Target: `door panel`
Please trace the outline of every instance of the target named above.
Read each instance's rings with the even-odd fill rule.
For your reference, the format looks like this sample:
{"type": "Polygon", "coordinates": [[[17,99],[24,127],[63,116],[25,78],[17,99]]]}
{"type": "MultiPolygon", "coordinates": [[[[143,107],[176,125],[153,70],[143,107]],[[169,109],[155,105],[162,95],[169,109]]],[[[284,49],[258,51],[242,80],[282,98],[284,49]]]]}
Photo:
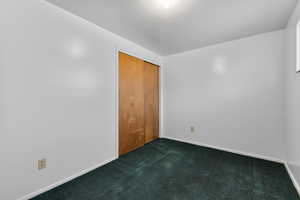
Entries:
{"type": "Polygon", "coordinates": [[[141,60],[120,52],[119,55],[119,155],[127,153],[135,149],[144,145],[145,141],[144,118],[144,61],[141,60]]]}
{"type": "Polygon", "coordinates": [[[151,142],[153,140],[158,138],[159,132],[159,67],[150,63],[146,62],[144,64],[144,84],[145,112],[145,143],[151,142]]]}

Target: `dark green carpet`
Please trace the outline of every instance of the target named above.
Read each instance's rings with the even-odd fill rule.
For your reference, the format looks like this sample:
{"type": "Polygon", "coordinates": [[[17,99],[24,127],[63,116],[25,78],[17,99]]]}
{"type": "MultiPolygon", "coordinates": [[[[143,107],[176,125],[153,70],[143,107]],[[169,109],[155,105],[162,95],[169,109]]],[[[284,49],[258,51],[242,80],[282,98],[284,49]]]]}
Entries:
{"type": "Polygon", "coordinates": [[[165,139],[159,139],[106,165],[37,197],[32,200],[300,200],[296,191],[283,165],[275,163],[211,149],[165,139]]]}

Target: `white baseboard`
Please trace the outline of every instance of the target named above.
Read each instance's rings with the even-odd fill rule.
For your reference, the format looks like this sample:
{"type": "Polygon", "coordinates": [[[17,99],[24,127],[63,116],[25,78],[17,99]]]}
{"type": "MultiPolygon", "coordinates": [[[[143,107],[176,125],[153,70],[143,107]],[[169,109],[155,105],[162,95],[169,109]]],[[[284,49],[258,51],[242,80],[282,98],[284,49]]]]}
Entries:
{"type": "Polygon", "coordinates": [[[278,158],[261,155],[247,152],[240,151],[238,150],[234,150],[232,149],[219,147],[212,145],[205,144],[200,142],[192,141],[181,139],[176,138],[174,137],[164,136],[163,138],[169,139],[172,140],[176,140],[176,141],[188,143],[204,147],[206,147],[210,148],[227,152],[233,153],[250,157],[266,160],[270,161],[284,164],[285,162],[282,160],[278,158]]]}
{"type": "MultiPolygon", "coordinates": [[[[288,173],[292,180],[295,187],[300,195],[300,188],[288,165],[288,164],[280,159],[251,153],[224,148],[219,147],[202,143],[198,142],[190,141],[176,138],[167,136],[163,136],[159,138],[164,138],[192,144],[196,145],[210,148],[219,150],[233,153],[251,157],[256,158],[262,159],[279,163],[283,163],[287,169],[288,173]]],[[[46,192],[56,187],[72,180],[87,173],[96,169],[118,158],[113,158],[105,161],[96,165],[81,171],[80,172],[73,175],[62,180],[56,182],[48,186],[42,188],[32,193],[28,194],[23,197],[22,197],[17,200],[27,200],[45,192],[46,192]]]]}
{"type": "Polygon", "coordinates": [[[246,152],[240,151],[224,148],[219,147],[202,143],[198,142],[190,141],[176,138],[167,136],[161,137],[164,138],[172,140],[176,140],[176,141],[188,143],[196,145],[210,148],[219,150],[233,153],[251,157],[270,161],[279,163],[284,164],[285,167],[299,195],[300,195],[300,186],[297,181],[292,172],[287,162],[277,158],[260,155],[246,152]]]}
{"type": "Polygon", "coordinates": [[[300,197],[300,187],[290,168],[287,162],[284,163],[286,169],[287,169],[289,175],[297,191],[300,197]]]}
{"type": "Polygon", "coordinates": [[[89,168],[83,170],[73,175],[62,180],[56,182],[48,186],[42,188],[32,193],[26,195],[18,199],[19,200],[28,200],[39,195],[52,189],[56,187],[72,180],[87,173],[96,169],[116,159],[117,158],[111,158],[113,159],[109,159],[103,162],[89,168]]]}

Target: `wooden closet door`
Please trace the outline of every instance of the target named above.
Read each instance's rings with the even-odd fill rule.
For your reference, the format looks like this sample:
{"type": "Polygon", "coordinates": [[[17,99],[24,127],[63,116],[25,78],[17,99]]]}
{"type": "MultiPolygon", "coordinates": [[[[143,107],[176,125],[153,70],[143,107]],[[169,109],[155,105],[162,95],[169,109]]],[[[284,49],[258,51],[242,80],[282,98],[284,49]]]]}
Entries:
{"type": "Polygon", "coordinates": [[[150,63],[146,62],[144,62],[144,81],[145,113],[145,143],[151,142],[159,137],[159,67],[150,63]]]}
{"type": "Polygon", "coordinates": [[[145,142],[144,119],[144,61],[120,52],[119,55],[119,155],[127,153],[139,147],[143,146],[145,142]]]}

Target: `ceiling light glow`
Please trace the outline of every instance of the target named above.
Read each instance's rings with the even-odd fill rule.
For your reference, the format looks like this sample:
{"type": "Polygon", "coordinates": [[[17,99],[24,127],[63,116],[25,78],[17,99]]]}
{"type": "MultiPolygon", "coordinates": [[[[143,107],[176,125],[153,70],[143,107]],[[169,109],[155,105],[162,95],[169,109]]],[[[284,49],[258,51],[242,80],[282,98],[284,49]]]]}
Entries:
{"type": "Polygon", "coordinates": [[[172,6],[173,1],[171,0],[160,0],[160,2],[163,8],[168,9],[172,6]]]}

